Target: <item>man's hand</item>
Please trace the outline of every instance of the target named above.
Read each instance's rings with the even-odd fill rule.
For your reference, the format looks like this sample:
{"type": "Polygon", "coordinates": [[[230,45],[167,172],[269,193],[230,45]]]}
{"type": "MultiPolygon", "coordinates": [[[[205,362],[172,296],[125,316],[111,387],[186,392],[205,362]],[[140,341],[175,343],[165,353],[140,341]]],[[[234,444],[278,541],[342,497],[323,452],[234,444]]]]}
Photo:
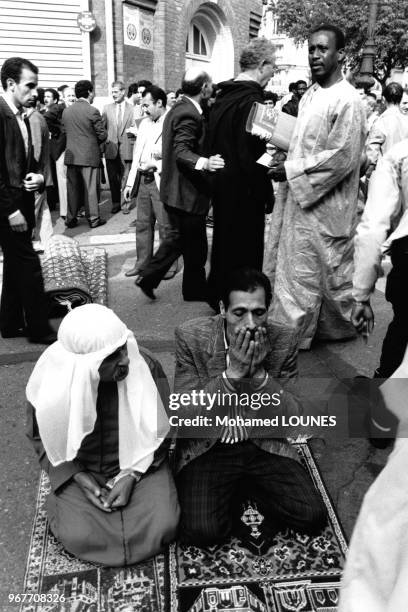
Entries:
{"type": "Polygon", "coordinates": [[[241,379],[248,375],[251,365],[254,353],[255,343],[251,338],[251,332],[246,328],[241,328],[235,336],[235,337],[231,339],[229,349],[229,355],[230,363],[226,371],[227,377],[233,379],[241,379]]]}
{"type": "Polygon", "coordinates": [[[109,493],[104,503],[105,508],[109,509],[113,509],[126,506],[128,503],[134,487],[136,482],[132,475],[127,475],[122,478],[114,485],[112,489],[109,493]]]}
{"type": "Polygon", "coordinates": [[[374,314],[369,301],[365,302],[356,302],[353,304],[351,316],[351,321],[354,326],[359,333],[371,334],[374,324],[374,314]]]}
{"type": "Polygon", "coordinates": [[[13,215],[9,220],[10,228],[11,226],[12,231],[21,232],[27,231],[28,227],[26,220],[23,214],[19,211],[18,210],[18,214],[13,215]]]}
{"type": "Polygon", "coordinates": [[[89,501],[96,507],[105,512],[111,512],[110,507],[105,505],[104,501],[107,491],[99,486],[94,477],[89,472],[78,472],[73,477],[73,478],[89,501]]]}
{"type": "Polygon", "coordinates": [[[132,187],[126,186],[124,190],[124,194],[123,195],[124,199],[126,202],[130,202],[131,198],[132,187]]]}
{"type": "Polygon", "coordinates": [[[225,167],[225,163],[222,157],[219,154],[215,154],[217,155],[210,156],[207,161],[205,167],[204,165],[204,169],[209,171],[212,172],[216,172],[216,171],[225,167]]]}
{"type": "Polygon", "coordinates": [[[287,180],[286,172],[285,168],[284,163],[282,160],[281,162],[279,162],[273,166],[271,168],[268,172],[268,176],[270,176],[274,181],[279,182],[283,182],[287,180]]]}
{"type": "Polygon", "coordinates": [[[255,339],[254,352],[250,370],[250,377],[264,377],[265,371],[263,365],[267,355],[269,351],[268,347],[266,329],[261,327],[256,330],[255,335],[255,339]]]}
{"type": "Polygon", "coordinates": [[[44,182],[44,178],[42,174],[38,174],[30,172],[25,177],[23,181],[23,186],[26,191],[31,192],[39,190],[42,186],[44,182]]]}

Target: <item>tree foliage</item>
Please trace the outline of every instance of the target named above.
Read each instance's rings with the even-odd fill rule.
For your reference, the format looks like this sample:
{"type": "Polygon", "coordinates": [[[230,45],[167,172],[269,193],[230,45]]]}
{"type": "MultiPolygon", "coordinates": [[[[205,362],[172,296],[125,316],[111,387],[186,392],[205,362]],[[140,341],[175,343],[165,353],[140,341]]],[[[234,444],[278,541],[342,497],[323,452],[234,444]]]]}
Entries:
{"type": "MultiPolygon", "coordinates": [[[[369,0],[275,0],[272,10],[279,23],[280,28],[297,42],[302,42],[307,40],[310,29],[322,22],[336,23],[345,33],[346,39],[347,64],[352,70],[357,68],[360,64],[363,47],[367,37],[367,32],[369,8],[369,0]]],[[[380,0],[374,37],[377,46],[374,75],[383,85],[394,68],[404,68],[408,63],[408,0],[380,0]]]]}

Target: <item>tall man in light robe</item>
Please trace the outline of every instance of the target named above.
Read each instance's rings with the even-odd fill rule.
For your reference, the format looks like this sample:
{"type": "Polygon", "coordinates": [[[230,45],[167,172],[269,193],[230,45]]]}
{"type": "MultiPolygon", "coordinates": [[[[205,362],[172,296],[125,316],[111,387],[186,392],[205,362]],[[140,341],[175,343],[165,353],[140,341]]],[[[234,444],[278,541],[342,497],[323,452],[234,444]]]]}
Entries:
{"type": "Polygon", "coordinates": [[[335,26],[324,24],[313,29],[309,41],[309,59],[313,84],[302,98],[297,122],[286,161],[277,163],[271,171],[273,180],[288,181],[288,194],[282,210],[274,210],[274,216],[281,219],[281,229],[272,233],[278,241],[275,275],[274,298],[271,315],[274,322],[291,327],[299,332],[299,348],[308,349],[315,335],[324,340],[344,339],[356,335],[350,321],[352,299],[353,237],[357,219],[357,204],[360,158],[366,134],[364,109],[358,93],[342,76],[341,66],[344,59],[344,34],[335,26]]]}

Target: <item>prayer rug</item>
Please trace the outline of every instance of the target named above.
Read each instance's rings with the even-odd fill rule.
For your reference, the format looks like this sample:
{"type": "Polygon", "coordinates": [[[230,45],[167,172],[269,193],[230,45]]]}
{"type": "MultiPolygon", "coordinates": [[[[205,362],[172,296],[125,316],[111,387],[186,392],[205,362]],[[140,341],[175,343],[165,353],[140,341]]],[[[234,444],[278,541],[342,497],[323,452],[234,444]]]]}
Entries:
{"type": "Polygon", "coordinates": [[[93,302],[107,306],[108,302],[108,294],[107,255],[105,249],[98,247],[80,247],[77,241],[64,235],[55,234],[47,241],[41,262],[44,281],[44,290],[49,299],[54,314],[61,312],[61,306],[64,314],[69,310],[74,307],[93,302]]]}
{"type": "Polygon", "coordinates": [[[47,495],[50,489],[48,478],[43,471],[40,480],[38,496],[24,583],[25,602],[21,604],[20,612],[59,612],[63,611],[88,612],[165,612],[169,606],[165,603],[168,592],[168,556],[163,554],[147,561],[128,568],[107,568],[79,560],[68,553],[56,540],[49,529],[44,504],[47,495]]]}
{"type": "Polygon", "coordinates": [[[214,612],[218,610],[269,612],[335,612],[338,604],[339,584],[347,547],[343,533],[311,452],[306,443],[297,443],[296,447],[328,509],[329,524],[319,536],[313,537],[287,530],[269,538],[263,525],[264,518],[254,503],[249,502],[243,505],[241,513],[242,535],[223,545],[205,548],[185,547],[175,544],[170,547],[169,553],[128,568],[105,568],[80,561],[65,551],[49,531],[44,505],[49,489],[48,477],[43,473],[41,477],[23,591],[27,596],[19,612],[58,612],[62,611],[113,612],[214,612]]]}
{"type": "Polygon", "coordinates": [[[335,612],[338,603],[340,579],[347,549],[345,538],[315,461],[307,443],[299,443],[295,445],[303,463],[307,468],[327,508],[329,520],[327,526],[319,536],[315,537],[286,530],[269,539],[263,526],[264,518],[254,503],[250,502],[243,505],[241,511],[242,532],[239,539],[234,537],[226,544],[201,549],[197,547],[174,544],[170,547],[171,612],[191,612],[223,610],[239,610],[263,612],[335,612]]]}

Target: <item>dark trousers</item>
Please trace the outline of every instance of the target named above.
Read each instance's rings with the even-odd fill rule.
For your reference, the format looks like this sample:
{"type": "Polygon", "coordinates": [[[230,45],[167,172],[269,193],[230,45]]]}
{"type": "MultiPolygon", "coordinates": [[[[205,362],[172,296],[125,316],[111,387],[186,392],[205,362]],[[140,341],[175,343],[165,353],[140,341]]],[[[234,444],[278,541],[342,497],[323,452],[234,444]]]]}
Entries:
{"type": "Polygon", "coordinates": [[[259,448],[249,440],[232,445],[217,443],[208,451],[195,459],[181,470],[177,480],[177,485],[181,510],[180,537],[184,543],[201,546],[210,545],[223,540],[231,534],[233,508],[238,492],[243,500],[254,495],[261,510],[276,532],[284,526],[311,533],[320,530],[326,521],[326,509],[309,476],[303,467],[293,459],[269,453],[259,448]]]}
{"type": "Polygon", "coordinates": [[[48,321],[48,305],[44,290],[42,272],[39,259],[32,246],[31,237],[31,230],[24,232],[18,232],[12,231],[9,225],[0,225],[0,245],[3,251],[4,260],[3,265],[3,282],[0,309],[0,331],[4,333],[11,332],[26,326],[28,337],[40,337],[48,334],[51,330],[48,321]]]}
{"type": "Polygon", "coordinates": [[[261,271],[263,263],[264,243],[264,219],[265,211],[264,203],[257,200],[253,197],[245,197],[247,190],[244,185],[241,192],[237,192],[236,186],[231,185],[229,192],[227,190],[216,193],[212,202],[213,208],[213,220],[214,224],[211,257],[211,267],[208,282],[210,296],[213,303],[218,302],[225,286],[226,279],[233,270],[247,266],[261,271]]]}
{"type": "Polygon", "coordinates": [[[206,278],[205,267],[208,251],[205,220],[205,215],[191,214],[175,208],[165,206],[171,225],[178,230],[163,240],[158,249],[141,275],[143,279],[143,285],[153,289],[157,287],[173,263],[182,255],[184,262],[182,289],[183,297],[189,299],[202,298],[206,296],[206,278]]]}
{"type": "Polygon", "coordinates": [[[408,293],[406,284],[408,277],[408,236],[393,242],[391,249],[391,253],[392,269],[387,278],[386,289],[386,299],[392,304],[394,316],[389,326],[383,342],[380,364],[377,373],[379,378],[389,378],[400,365],[404,356],[408,343],[408,293]]]}
{"type": "Polygon", "coordinates": [[[67,192],[68,208],[66,222],[70,222],[76,217],[79,210],[83,205],[85,209],[86,216],[89,222],[93,223],[99,219],[99,190],[100,168],[85,166],[67,165],[67,192]]]}
{"type": "Polygon", "coordinates": [[[121,205],[122,190],[124,189],[128,175],[130,170],[131,162],[123,161],[118,153],[117,157],[114,159],[106,159],[106,165],[112,200],[112,207],[114,208],[121,205]]]}

